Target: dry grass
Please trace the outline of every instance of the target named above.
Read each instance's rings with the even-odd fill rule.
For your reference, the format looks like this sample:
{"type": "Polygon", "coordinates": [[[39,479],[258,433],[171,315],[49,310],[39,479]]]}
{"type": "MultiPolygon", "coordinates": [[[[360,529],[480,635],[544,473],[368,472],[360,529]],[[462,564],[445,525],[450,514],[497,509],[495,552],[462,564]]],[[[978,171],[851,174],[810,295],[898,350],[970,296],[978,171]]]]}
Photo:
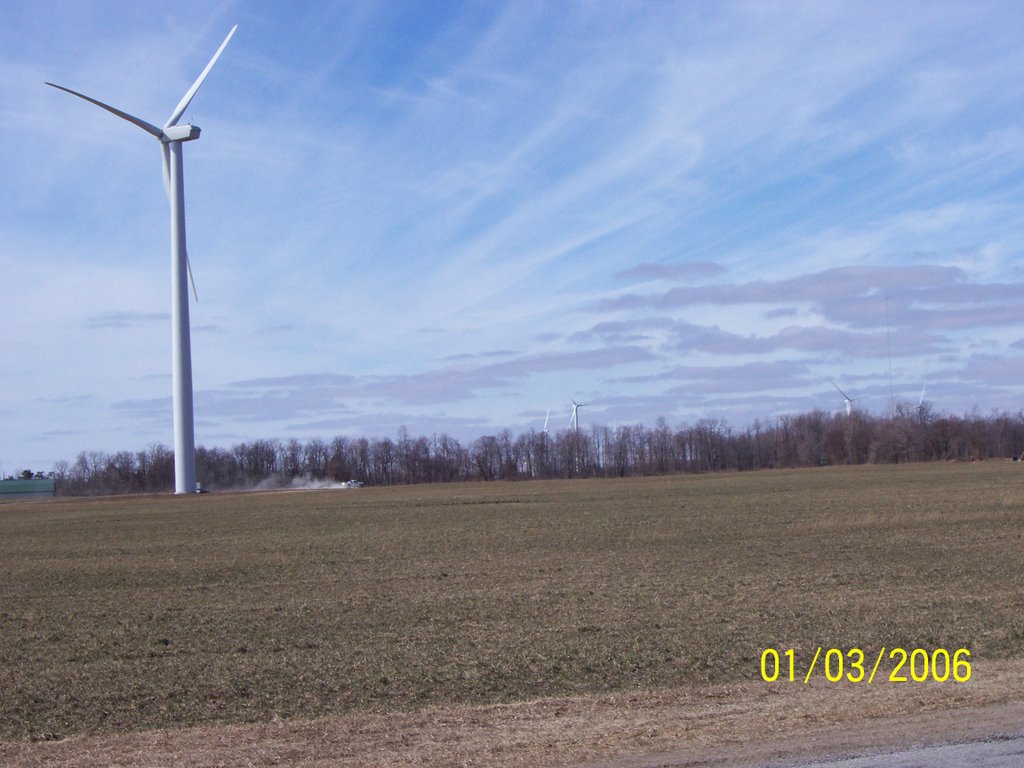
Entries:
{"type": "Polygon", "coordinates": [[[21,740],[207,725],[445,708],[647,689],[693,690],[730,684],[759,686],[758,659],[764,646],[793,647],[807,659],[816,646],[969,647],[977,660],[1024,660],[1024,481],[1016,464],[989,464],[835,469],[659,479],[443,486],[339,491],[83,500],[0,506],[0,739],[21,740]]]}
{"type": "Polygon", "coordinates": [[[797,759],[821,759],[851,753],[984,738],[1017,732],[1024,721],[1024,662],[980,662],[969,684],[952,687],[935,684],[900,686],[768,685],[753,681],[707,686],[545,699],[511,704],[476,706],[430,706],[409,712],[355,713],[311,719],[83,736],[48,742],[0,742],[0,763],[9,768],[159,768],[170,765],[194,768],[289,765],[295,768],[462,768],[466,766],[616,768],[759,766],[797,759]]]}

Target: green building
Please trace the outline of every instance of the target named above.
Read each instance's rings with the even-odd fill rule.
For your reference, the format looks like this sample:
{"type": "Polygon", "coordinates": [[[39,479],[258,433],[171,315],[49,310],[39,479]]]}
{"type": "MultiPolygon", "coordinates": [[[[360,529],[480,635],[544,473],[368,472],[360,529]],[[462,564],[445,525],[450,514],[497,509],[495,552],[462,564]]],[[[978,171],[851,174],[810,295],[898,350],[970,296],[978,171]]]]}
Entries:
{"type": "Polygon", "coordinates": [[[0,480],[0,499],[19,499],[26,500],[40,498],[53,497],[55,493],[55,481],[52,477],[42,479],[18,479],[0,480]]]}

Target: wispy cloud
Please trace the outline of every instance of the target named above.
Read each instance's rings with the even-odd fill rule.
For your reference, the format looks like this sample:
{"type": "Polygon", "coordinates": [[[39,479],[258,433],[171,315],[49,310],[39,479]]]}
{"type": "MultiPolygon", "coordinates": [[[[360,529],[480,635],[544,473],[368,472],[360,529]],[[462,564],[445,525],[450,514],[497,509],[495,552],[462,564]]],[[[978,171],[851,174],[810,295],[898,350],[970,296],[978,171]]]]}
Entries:
{"type": "Polygon", "coordinates": [[[169,441],[168,345],[168,218],[156,141],[110,115],[41,84],[60,81],[155,122],[165,117],[234,22],[240,29],[189,110],[203,137],[186,148],[187,241],[202,300],[191,308],[200,441],[408,424],[476,430],[521,426],[578,393],[596,401],[591,419],[750,418],[811,402],[830,407],[828,376],[847,375],[867,392],[887,386],[890,353],[897,385],[929,379],[940,408],[1013,407],[1021,395],[1006,373],[1020,354],[1024,206],[1020,198],[1024,81],[1015,3],[930,3],[927,13],[899,12],[883,2],[597,5],[585,2],[430,5],[364,2],[291,6],[184,1],[157,13],[108,1],[73,6],[45,1],[11,7],[0,33],[0,73],[7,89],[0,113],[11,126],[0,164],[6,195],[0,208],[0,303],[7,311],[4,427],[0,455],[6,466],[29,443],[35,464],[96,448],[169,441]],[[60,374],[39,344],[60,339],[60,374]],[[92,398],[76,411],[61,398],[92,398]],[[32,420],[9,416],[36,409],[32,420]]]}
{"type": "Polygon", "coordinates": [[[158,322],[168,322],[170,317],[169,313],[150,313],[121,311],[123,312],[105,312],[94,315],[85,319],[85,326],[90,329],[121,328],[135,327],[158,322]]]}
{"type": "Polygon", "coordinates": [[[643,280],[669,280],[673,281],[702,280],[723,275],[728,270],[721,265],[709,262],[693,262],[691,263],[674,263],[670,264],[652,263],[643,263],[626,270],[615,273],[612,278],[628,281],[643,280]]]}
{"type": "Polygon", "coordinates": [[[593,309],[600,313],[623,310],[665,310],[706,306],[757,305],[772,313],[784,315],[789,309],[777,305],[809,304],[826,321],[876,329],[890,320],[893,324],[921,328],[942,329],[1001,326],[1020,323],[1019,300],[1024,293],[1024,282],[1006,283],[978,283],[960,268],[928,265],[900,267],[843,266],[781,280],[760,280],[743,283],[716,283],[699,286],[678,286],[656,293],[623,295],[595,302],[593,309]]]}

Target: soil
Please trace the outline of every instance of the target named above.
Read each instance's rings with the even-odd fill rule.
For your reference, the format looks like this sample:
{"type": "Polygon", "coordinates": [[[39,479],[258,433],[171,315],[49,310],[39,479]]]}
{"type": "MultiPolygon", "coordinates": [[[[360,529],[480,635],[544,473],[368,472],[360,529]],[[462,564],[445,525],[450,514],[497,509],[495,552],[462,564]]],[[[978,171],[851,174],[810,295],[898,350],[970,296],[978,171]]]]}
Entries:
{"type": "Polygon", "coordinates": [[[818,759],[905,746],[960,742],[1024,732],[1024,661],[987,662],[978,659],[969,682],[855,685],[746,682],[697,688],[669,689],[550,699],[479,707],[432,707],[410,712],[350,715],[302,721],[284,721],[74,737],[52,742],[0,742],[0,764],[14,768],[44,766],[281,766],[367,768],[371,766],[469,766],[613,768],[782,765],[794,760],[818,759]]]}

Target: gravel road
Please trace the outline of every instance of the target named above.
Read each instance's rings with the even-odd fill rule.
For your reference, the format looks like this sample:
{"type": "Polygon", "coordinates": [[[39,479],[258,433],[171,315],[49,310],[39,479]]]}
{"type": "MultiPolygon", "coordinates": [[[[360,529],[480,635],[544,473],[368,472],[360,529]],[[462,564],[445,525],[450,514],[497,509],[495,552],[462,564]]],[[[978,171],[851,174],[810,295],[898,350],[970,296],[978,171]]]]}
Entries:
{"type": "MultiPolygon", "coordinates": [[[[784,764],[786,768],[961,768],[966,765],[975,768],[1019,768],[1024,765],[1024,732],[1016,736],[963,744],[957,744],[913,749],[884,754],[841,759],[824,762],[805,762],[784,764]]],[[[779,763],[765,764],[763,768],[784,768],[779,763]]]]}

